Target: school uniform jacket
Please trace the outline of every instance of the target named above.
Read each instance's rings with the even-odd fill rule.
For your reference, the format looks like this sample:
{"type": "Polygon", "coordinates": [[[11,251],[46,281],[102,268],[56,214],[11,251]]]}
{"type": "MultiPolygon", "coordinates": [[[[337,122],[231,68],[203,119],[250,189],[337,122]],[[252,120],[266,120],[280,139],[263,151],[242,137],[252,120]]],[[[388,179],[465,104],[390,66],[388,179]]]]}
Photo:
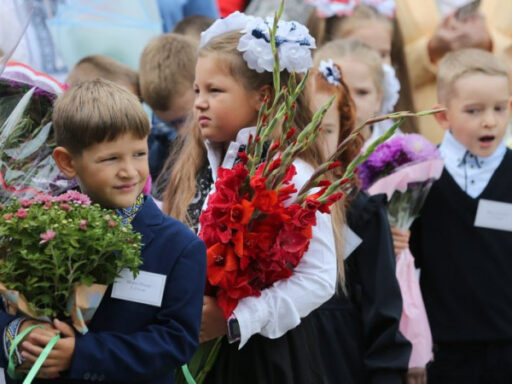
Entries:
{"type": "Polygon", "coordinates": [[[484,342],[512,341],[512,233],[504,230],[484,228],[475,226],[475,218],[480,200],[485,199],[512,204],[512,152],[507,149],[504,157],[481,193],[475,197],[468,195],[457,183],[449,172],[445,169],[440,179],[434,183],[422,210],[420,218],[416,220],[411,229],[411,250],[415,258],[417,266],[421,269],[420,284],[435,343],[484,342]]]}
{"type": "MultiPolygon", "coordinates": [[[[55,383],[86,383],[90,382],[170,384],[174,382],[174,371],[191,358],[198,345],[206,270],[205,245],[184,224],[163,214],[150,197],[146,197],[145,203],[132,222],[134,230],[141,233],[143,245],[142,253],[143,263],[139,270],[166,275],[166,279],[162,302],[160,307],[111,298],[112,286],[108,288],[98,309],[89,326],[89,331],[85,336],[77,335],[75,349],[70,370],[62,374],[60,380],[51,380],[55,383]]],[[[13,318],[0,311],[0,324],[2,328],[13,318]]]]}

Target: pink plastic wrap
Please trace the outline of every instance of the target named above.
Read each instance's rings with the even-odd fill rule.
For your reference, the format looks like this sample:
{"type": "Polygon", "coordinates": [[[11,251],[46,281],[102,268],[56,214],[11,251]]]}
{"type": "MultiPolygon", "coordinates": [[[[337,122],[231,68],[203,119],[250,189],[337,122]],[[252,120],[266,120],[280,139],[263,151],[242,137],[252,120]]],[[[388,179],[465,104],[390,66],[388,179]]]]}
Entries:
{"type": "MultiPolygon", "coordinates": [[[[432,359],[432,338],[427,316],[419,285],[419,279],[414,264],[414,260],[410,250],[406,249],[396,257],[396,274],[399,284],[403,300],[403,310],[400,325],[400,330],[413,346],[409,367],[424,367],[432,359]]],[[[368,190],[370,195],[385,193],[388,197],[390,201],[396,191],[403,193],[411,189],[411,183],[425,183],[430,180],[439,179],[444,165],[442,159],[435,159],[398,168],[394,173],[375,182],[368,190]]],[[[391,223],[406,231],[421,207],[429,189],[425,186],[423,196],[419,197],[409,206],[404,206],[395,219],[399,222],[391,223]]]]}

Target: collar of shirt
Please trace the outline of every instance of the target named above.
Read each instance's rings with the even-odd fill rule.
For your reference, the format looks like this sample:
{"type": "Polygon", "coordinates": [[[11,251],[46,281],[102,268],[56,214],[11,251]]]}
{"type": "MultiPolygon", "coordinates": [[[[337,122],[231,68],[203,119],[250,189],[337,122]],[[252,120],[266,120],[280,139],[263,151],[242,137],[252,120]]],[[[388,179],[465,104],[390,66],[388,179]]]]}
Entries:
{"type": "Polygon", "coordinates": [[[214,182],[216,181],[218,169],[221,166],[228,169],[232,168],[235,163],[238,154],[242,145],[247,145],[251,134],[254,135],[256,131],[256,127],[250,127],[239,130],[235,141],[231,141],[223,158],[223,153],[224,143],[216,143],[209,140],[205,140],[205,144],[207,149],[207,155],[211,169],[214,182]]]}
{"type": "Polygon", "coordinates": [[[495,171],[502,161],[506,152],[506,147],[503,140],[496,149],[493,154],[487,157],[478,157],[472,154],[459,142],[455,138],[450,132],[446,132],[443,140],[439,148],[439,150],[444,161],[446,169],[454,179],[461,189],[473,198],[478,197],[486,187],[495,171]]]}

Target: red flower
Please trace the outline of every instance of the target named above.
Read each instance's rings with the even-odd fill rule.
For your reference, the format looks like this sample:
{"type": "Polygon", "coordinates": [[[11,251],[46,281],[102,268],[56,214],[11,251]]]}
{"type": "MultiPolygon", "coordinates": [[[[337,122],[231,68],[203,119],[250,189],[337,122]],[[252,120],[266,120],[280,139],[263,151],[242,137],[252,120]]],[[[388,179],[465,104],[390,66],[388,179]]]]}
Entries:
{"type": "Polygon", "coordinates": [[[272,190],[265,190],[261,191],[257,191],[254,196],[252,202],[253,206],[257,209],[263,213],[272,213],[273,210],[278,201],[277,193],[272,190]]]}
{"type": "Polygon", "coordinates": [[[261,191],[266,189],[266,178],[259,176],[253,176],[250,181],[250,186],[256,191],[261,191]]]}
{"type": "Polygon", "coordinates": [[[215,286],[224,287],[229,287],[231,282],[233,282],[236,277],[238,268],[238,264],[233,247],[230,245],[226,245],[218,243],[207,249],[207,278],[209,283],[215,286]]]}

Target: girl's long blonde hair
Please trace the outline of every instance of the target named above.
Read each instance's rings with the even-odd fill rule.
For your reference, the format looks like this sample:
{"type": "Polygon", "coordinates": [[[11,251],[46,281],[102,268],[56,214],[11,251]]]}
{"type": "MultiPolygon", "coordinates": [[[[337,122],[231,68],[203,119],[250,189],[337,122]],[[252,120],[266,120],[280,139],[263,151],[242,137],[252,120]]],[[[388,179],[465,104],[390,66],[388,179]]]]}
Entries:
{"type": "MultiPolygon", "coordinates": [[[[199,170],[207,164],[206,150],[197,121],[191,120],[186,126],[181,139],[182,143],[180,153],[173,153],[168,159],[164,171],[171,172],[163,197],[163,211],[191,226],[191,218],[187,216],[187,209],[196,194],[196,178],[199,170]]],[[[273,75],[269,72],[259,73],[253,70],[249,69],[240,52],[237,48],[240,36],[240,31],[234,31],[216,37],[199,50],[198,58],[210,56],[217,57],[225,61],[231,75],[248,91],[256,91],[267,85],[273,87],[273,75]]],[[[294,125],[301,131],[312,119],[312,114],[307,97],[306,92],[302,92],[296,101],[296,112],[294,116],[294,125]]],[[[324,159],[320,143],[316,142],[301,155],[302,159],[314,167],[322,163],[324,159]]],[[[334,234],[336,238],[341,237],[341,227],[344,221],[343,217],[333,220],[334,234]]],[[[288,84],[289,73],[284,70],[281,74],[281,85],[288,84]]],[[[343,267],[343,261],[341,267],[340,279],[344,280],[343,267]]],[[[336,240],[337,248],[341,248],[336,240]]]]}

